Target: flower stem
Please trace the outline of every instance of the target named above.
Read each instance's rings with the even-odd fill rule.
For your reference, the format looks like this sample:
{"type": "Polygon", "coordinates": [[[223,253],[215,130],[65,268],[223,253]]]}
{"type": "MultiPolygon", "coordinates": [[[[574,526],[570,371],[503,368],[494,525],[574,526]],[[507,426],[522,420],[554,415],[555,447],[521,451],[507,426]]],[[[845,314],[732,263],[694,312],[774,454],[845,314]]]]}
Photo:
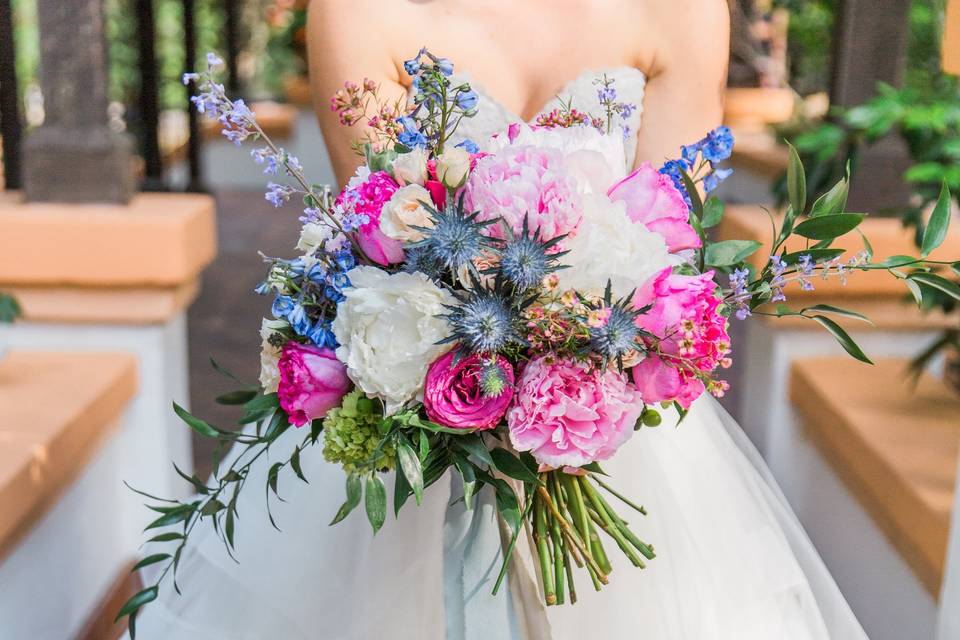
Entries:
{"type": "Polygon", "coordinates": [[[554,576],[547,534],[547,510],[543,499],[538,499],[534,506],[534,518],[535,522],[534,533],[534,538],[537,547],[545,602],[548,606],[556,604],[557,600],[554,585],[554,576]]]}
{"type": "Polygon", "coordinates": [[[647,515],[647,512],[642,505],[638,505],[633,502],[601,480],[596,474],[591,474],[591,478],[601,487],[614,496],[643,515],[647,515]]]}
{"type": "Polygon", "coordinates": [[[606,510],[597,492],[586,477],[581,477],[579,480],[584,493],[589,500],[593,508],[602,521],[604,526],[604,530],[613,538],[624,553],[635,566],[643,568],[645,565],[629,541],[624,537],[619,528],[606,510]]]}
{"type": "MultiPolygon", "coordinates": [[[[563,604],[565,599],[565,558],[563,552],[564,544],[559,522],[556,518],[550,518],[550,534],[553,552],[554,578],[557,600],[557,604],[563,604]]],[[[563,510],[561,496],[558,495],[556,482],[551,480],[549,476],[544,479],[548,480],[554,497],[554,501],[560,508],[561,514],[563,510]]]]}
{"type": "Polygon", "coordinates": [[[589,570],[596,573],[596,578],[599,583],[608,584],[608,578],[605,572],[603,572],[589,551],[585,542],[567,520],[560,514],[545,488],[542,485],[537,487],[537,493],[544,501],[560,524],[562,533],[577,549],[581,554],[589,570]]]}

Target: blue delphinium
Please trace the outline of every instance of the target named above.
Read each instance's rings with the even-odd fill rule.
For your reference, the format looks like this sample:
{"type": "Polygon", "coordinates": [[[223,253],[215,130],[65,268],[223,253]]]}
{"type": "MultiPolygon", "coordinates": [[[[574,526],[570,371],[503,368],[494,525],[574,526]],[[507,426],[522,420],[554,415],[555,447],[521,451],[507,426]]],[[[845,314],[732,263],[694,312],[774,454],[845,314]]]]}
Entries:
{"type": "Polygon", "coordinates": [[[476,108],[479,101],[479,96],[475,91],[471,90],[459,92],[456,97],[456,103],[463,111],[470,111],[476,108]]]}
{"type": "Polygon", "coordinates": [[[729,158],[731,155],[734,143],[734,139],[731,130],[725,126],[720,126],[708,133],[706,137],[701,141],[701,152],[707,161],[713,163],[721,162],[729,158]]]}
{"type": "Polygon", "coordinates": [[[471,154],[475,154],[479,152],[479,147],[476,143],[469,139],[466,139],[454,146],[462,148],[466,151],[471,154]]]}

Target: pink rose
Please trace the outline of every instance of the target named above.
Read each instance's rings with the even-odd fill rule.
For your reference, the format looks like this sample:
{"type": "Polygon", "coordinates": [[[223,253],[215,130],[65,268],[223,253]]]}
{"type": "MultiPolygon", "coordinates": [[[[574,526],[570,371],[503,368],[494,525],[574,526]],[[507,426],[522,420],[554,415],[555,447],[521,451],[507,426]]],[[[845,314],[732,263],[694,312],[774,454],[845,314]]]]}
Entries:
{"type": "Polygon", "coordinates": [[[400,186],[387,172],[379,171],[370,174],[364,181],[351,188],[343,190],[335,200],[335,205],[345,213],[353,213],[366,216],[367,220],[357,231],[357,241],[364,253],[373,261],[383,266],[402,262],[405,256],[402,243],[387,236],[381,232],[379,223],[382,209],[400,186]]]}
{"type": "Polygon", "coordinates": [[[455,362],[454,352],[448,352],[430,366],[426,377],[423,404],[428,417],[433,421],[445,426],[460,429],[489,429],[494,427],[503,416],[512,398],[512,390],[515,378],[512,364],[502,356],[498,356],[497,362],[504,373],[507,384],[499,395],[491,397],[484,396],[480,381],[483,365],[482,359],[475,354],[455,362]]]}
{"type": "MultiPolygon", "coordinates": [[[[686,409],[707,388],[702,380],[718,366],[730,366],[730,340],[727,330],[727,320],[719,311],[721,303],[712,271],[696,276],[678,275],[666,269],[635,292],[633,306],[638,309],[652,304],[650,309],[637,317],[636,326],[662,339],[650,344],[657,352],[633,368],[632,375],[635,384],[648,404],[664,401],[676,401],[686,409]]],[[[710,384],[710,391],[721,396],[727,384],[719,381],[710,384]]]]}
{"type": "Polygon", "coordinates": [[[332,349],[306,345],[290,341],[284,346],[278,364],[280,380],[277,392],[281,408],[288,414],[291,423],[299,427],[319,418],[323,418],[330,409],[338,406],[350,387],[345,365],[337,359],[332,349]]]}
{"type": "Polygon", "coordinates": [[[645,407],[641,395],[625,376],[613,370],[591,370],[586,364],[544,356],[529,362],[520,377],[513,406],[506,414],[512,444],[519,451],[530,451],[538,463],[554,468],[569,466],[578,467],[596,461],[608,459],[633,433],[635,424],[645,407]]]}
{"type": "Polygon", "coordinates": [[[639,168],[615,184],[608,190],[607,195],[614,201],[621,200],[626,203],[628,217],[635,222],[642,223],[650,230],[663,236],[671,252],[700,247],[701,243],[700,238],[688,222],[689,210],[682,195],[668,176],[660,174],[650,163],[643,163],[639,168]]]}

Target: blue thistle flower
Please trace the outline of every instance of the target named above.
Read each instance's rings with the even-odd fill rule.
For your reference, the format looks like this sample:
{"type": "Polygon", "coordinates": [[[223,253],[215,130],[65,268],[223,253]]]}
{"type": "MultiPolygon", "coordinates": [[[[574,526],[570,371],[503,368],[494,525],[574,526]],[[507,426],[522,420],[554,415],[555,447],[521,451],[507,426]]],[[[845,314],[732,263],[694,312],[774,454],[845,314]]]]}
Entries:
{"type": "Polygon", "coordinates": [[[521,233],[518,238],[508,231],[509,238],[501,249],[499,271],[503,278],[521,292],[537,287],[548,274],[562,267],[556,261],[568,252],[548,254],[549,250],[566,237],[565,233],[544,243],[537,239],[537,232],[529,233],[528,220],[525,216],[521,233]]]}
{"type": "Polygon", "coordinates": [[[427,247],[410,247],[405,252],[405,260],[402,266],[402,270],[408,273],[421,272],[433,278],[438,277],[440,269],[439,265],[433,257],[427,247]]]}
{"type": "Polygon", "coordinates": [[[637,310],[632,307],[633,292],[618,301],[612,301],[612,284],[608,279],[603,301],[589,307],[596,310],[605,310],[609,312],[605,322],[600,326],[589,326],[589,349],[602,357],[605,362],[616,361],[619,369],[623,371],[623,356],[634,350],[637,346],[635,341],[640,332],[635,323],[636,317],[645,310],[637,310]]]}
{"type": "Polygon", "coordinates": [[[473,353],[490,354],[497,353],[511,344],[526,344],[516,329],[519,319],[517,311],[501,291],[476,287],[470,290],[454,292],[462,304],[458,306],[447,306],[451,313],[444,315],[451,327],[451,335],[438,344],[458,342],[468,351],[473,353]]]}
{"type": "Polygon", "coordinates": [[[482,249],[491,245],[491,241],[482,232],[483,228],[490,225],[493,221],[477,221],[478,212],[468,213],[463,210],[463,193],[456,204],[447,206],[442,212],[424,203],[425,207],[430,214],[434,224],[433,228],[421,227],[412,227],[426,234],[424,240],[409,246],[416,248],[423,248],[426,252],[426,257],[435,262],[438,269],[455,272],[462,267],[467,267],[475,277],[480,276],[472,261],[480,255],[482,249]]]}

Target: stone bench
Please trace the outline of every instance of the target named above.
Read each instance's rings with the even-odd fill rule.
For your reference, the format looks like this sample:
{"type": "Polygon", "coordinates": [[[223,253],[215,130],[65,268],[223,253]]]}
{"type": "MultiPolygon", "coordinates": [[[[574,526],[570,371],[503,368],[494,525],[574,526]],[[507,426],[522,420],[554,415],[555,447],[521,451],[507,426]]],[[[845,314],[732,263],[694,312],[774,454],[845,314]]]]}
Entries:
{"type": "Polygon", "coordinates": [[[798,360],[791,365],[790,394],[793,409],[785,426],[791,442],[792,458],[780,461],[775,472],[785,493],[871,639],[933,638],[937,617],[937,602],[943,578],[960,442],[960,397],[932,375],[923,374],[914,386],[905,374],[908,360],[879,358],[872,367],[845,357],[822,357],[798,360]]]}
{"type": "Polygon", "coordinates": [[[0,611],[4,638],[73,638],[82,629],[134,555],[139,543],[139,524],[146,515],[138,497],[124,487],[122,481],[135,477],[138,460],[128,409],[139,385],[135,357],[128,354],[12,351],[0,359],[0,611]]]}

